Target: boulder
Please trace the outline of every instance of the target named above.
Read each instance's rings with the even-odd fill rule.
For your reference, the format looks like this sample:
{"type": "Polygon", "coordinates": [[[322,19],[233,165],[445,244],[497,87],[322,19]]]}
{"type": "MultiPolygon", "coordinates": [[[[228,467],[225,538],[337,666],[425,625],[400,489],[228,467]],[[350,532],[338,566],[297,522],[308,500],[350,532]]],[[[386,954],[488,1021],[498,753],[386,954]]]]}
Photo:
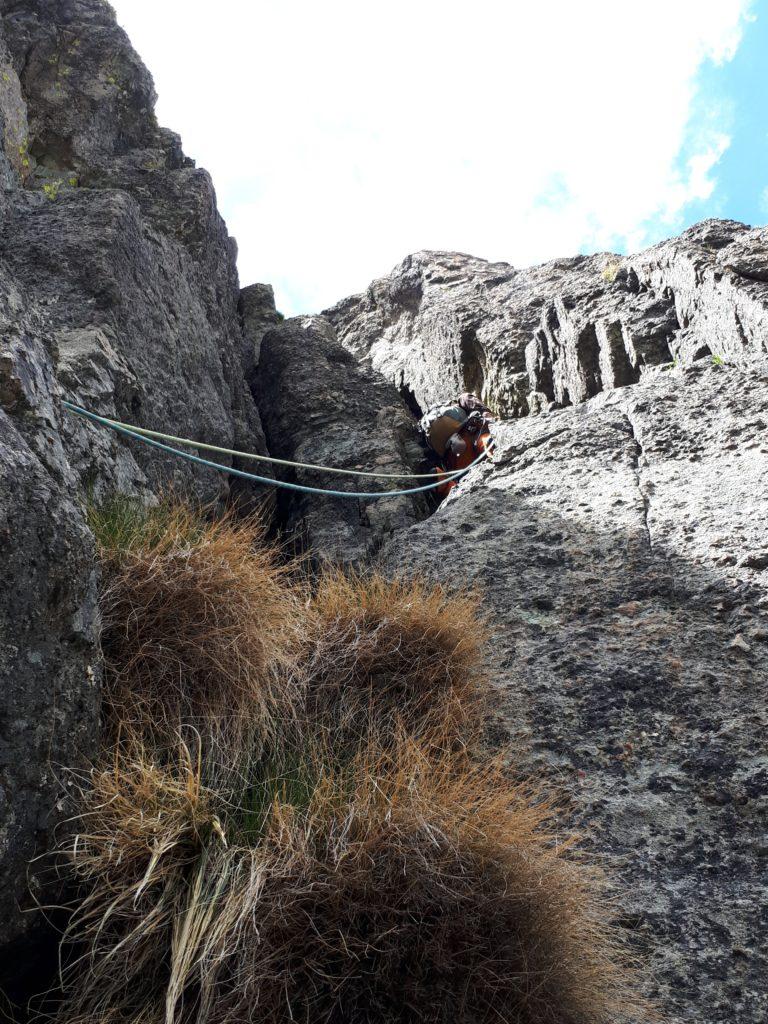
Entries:
{"type": "MultiPolygon", "coordinates": [[[[373,370],[359,366],[353,356],[337,341],[332,326],[321,317],[292,320],[266,331],[262,339],[259,368],[254,380],[254,392],[262,415],[269,451],[274,456],[292,461],[371,472],[406,474],[417,472],[424,453],[418,443],[415,419],[404,409],[393,386],[373,370]]],[[[370,501],[281,492],[278,498],[283,528],[317,559],[350,565],[369,559],[389,536],[413,524],[427,512],[427,498],[423,493],[370,501]]],[[[326,473],[319,470],[278,468],[278,476],[291,482],[327,489],[360,492],[416,487],[429,481],[402,479],[388,480],[326,473]]],[[[247,306],[245,324],[248,332],[247,306]]]]}

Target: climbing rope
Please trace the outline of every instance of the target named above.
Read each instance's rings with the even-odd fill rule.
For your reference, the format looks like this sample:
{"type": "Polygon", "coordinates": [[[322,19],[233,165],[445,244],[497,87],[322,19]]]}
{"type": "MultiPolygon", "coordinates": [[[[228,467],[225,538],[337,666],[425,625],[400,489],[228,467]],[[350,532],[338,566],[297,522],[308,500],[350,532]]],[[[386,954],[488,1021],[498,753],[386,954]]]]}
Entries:
{"type": "MultiPolygon", "coordinates": [[[[375,500],[403,496],[428,491],[443,485],[447,480],[462,476],[488,456],[490,448],[486,450],[464,469],[445,474],[438,480],[429,484],[412,488],[377,492],[348,492],[307,486],[265,477],[222,465],[189,453],[173,448],[130,426],[95,414],[81,407],[65,401],[61,404],[70,412],[152,447],[199,465],[214,469],[224,473],[272,487],[280,487],[297,492],[360,500],[375,500]]],[[[309,464],[287,463],[302,468],[309,464]]],[[[188,444],[196,444],[186,439],[179,439],[188,444]]],[[[326,467],[312,466],[311,468],[326,470],[326,467]]],[[[214,449],[231,454],[224,449],[214,449]]],[[[423,476],[432,474],[417,474],[414,476],[423,476]]]]}
{"type": "MultiPolygon", "coordinates": [[[[434,473],[409,474],[405,473],[385,473],[324,466],[316,464],[299,462],[274,457],[231,449],[151,430],[105,417],[99,417],[80,406],[62,400],[62,405],[69,411],[95,420],[100,423],[112,427],[120,427],[140,435],[185,446],[240,458],[303,469],[316,470],[333,474],[388,479],[413,479],[434,478],[434,473]]],[[[444,473],[442,481],[449,480],[463,474],[466,469],[444,473]]]]}

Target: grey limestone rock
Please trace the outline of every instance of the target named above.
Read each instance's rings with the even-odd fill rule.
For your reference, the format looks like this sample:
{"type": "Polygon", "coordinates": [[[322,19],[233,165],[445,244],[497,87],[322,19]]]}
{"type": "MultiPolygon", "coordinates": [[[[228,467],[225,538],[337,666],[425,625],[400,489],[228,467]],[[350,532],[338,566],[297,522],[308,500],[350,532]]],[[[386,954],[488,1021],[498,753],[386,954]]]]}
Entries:
{"type": "Polygon", "coordinates": [[[248,353],[239,316],[235,245],[218,213],[211,178],[184,156],[178,138],[155,123],[153,83],[104,0],[4,0],[0,5],[0,465],[0,678],[0,962],[3,971],[30,958],[17,952],[43,917],[26,912],[31,898],[48,898],[41,879],[51,877],[49,862],[31,860],[48,850],[54,825],[67,815],[62,773],[94,749],[98,729],[96,568],[81,501],[87,490],[98,498],[116,489],[148,499],[168,483],[202,501],[220,500],[236,489],[227,478],[129,443],[62,411],[61,398],[71,399],[101,414],[235,448],[263,451],[263,433],[246,380],[255,360],[248,353]]]}
{"type": "MultiPolygon", "coordinates": [[[[111,417],[236,448],[264,449],[260,425],[245,379],[249,368],[237,306],[236,247],[216,209],[215,194],[209,176],[184,156],[178,138],[155,123],[153,82],[116,22],[110,5],[99,0],[5,3],[1,28],[9,58],[3,73],[6,158],[16,175],[0,201],[0,259],[31,302],[37,302],[44,315],[49,364],[63,395],[111,417]]],[[[227,491],[226,479],[143,449],[117,455],[126,446],[69,417],[59,430],[68,437],[68,456],[81,478],[98,491],[117,485],[144,492],[167,480],[209,501],[227,491]]]]}
{"type": "MultiPolygon", "coordinates": [[[[261,343],[261,359],[254,385],[271,455],[293,461],[394,474],[415,472],[423,453],[416,439],[415,421],[402,407],[396,390],[375,371],[359,367],[353,357],[338,343],[331,325],[321,317],[290,320],[266,332],[261,343]]],[[[413,524],[427,509],[423,494],[369,502],[338,498],[318,498],[282,492],[279,498],[286,530],[303,536],[303,542],[317,559],[352,565],[371,557],[389,535],[413,524]]],[[[291,470],[278,473],[285,479],[310,486],[357,492],[413,487],[422,481],[397,480],[391,481],[330,474],[312,470],[291,470]]]]}
{"type": "Polygon", "coordinates": [[[386,544],[380,557],[391,570],[420,571],[449,583],[455,573],[482,589],[492,621],[495,676],[500,686],[493,737],[511,741],[521,763],[566,793],[600,857],[621,883],[621,919],[653,960],[647,989],[660,999],[667,1020],[754,1023],[765,1020],[767,988],[765,835],[768,824],[768,431],[768,359],[756,357],[742,367],[701,360],[689,368],[648,374],[635,386],[606,392],[578,406],[498,425],[495,465],[474,469],[432,517],[386,544]]]}
{"type": "Polygon", "coordinates": [[[282,321],[282,316],[276,311],[273,288],[266,284],[253,284],[242,289],[240,293],[239,307],[243,325],[243,330],[246,347],[244,362],[248,369],[249,380],[253,378],[255,368],[259,365],[261,342],[266,331],[275,326],[282,321]]]}
{"type": "Polygon", "coordinates": [[[3,585],[0,601],[0,832],[0,937],[1,944],[0,983],[17,982],[19,972],[35,958],[21,940],[41,924],[34,902],[45,902],[48,891],[41,880],[51,876],[53,864],[34,862],[51,844],[53,829],[66,811],[67,779],[63,768],[80,764],[94,749],[97,731],[100,666],[96,634],[97,621],[96,572],[91,539],[73,495],[49,472],[7,414],[0,409],[0,561],[3,585]]]}
{"type": "Polygon", "coordinates": [[[387,277],[374,282],[364,294],[347,299],[326,312],[344,345],[394,382],[406,400],[423,408],[466,389],[477,390],[504,418],[540,412],[556,401],[560,406],[578,403],[610,389],[636,383],[649,368],[675,361],[686,365],[705,355],[736,361],[767,351],[768,275],[765,265],[765,231],[728,221],[705,221],[676,238],[627,259],[609,253],[561,259],[523,270],[456,253],[422,252],[409,257],[387,277]]]}

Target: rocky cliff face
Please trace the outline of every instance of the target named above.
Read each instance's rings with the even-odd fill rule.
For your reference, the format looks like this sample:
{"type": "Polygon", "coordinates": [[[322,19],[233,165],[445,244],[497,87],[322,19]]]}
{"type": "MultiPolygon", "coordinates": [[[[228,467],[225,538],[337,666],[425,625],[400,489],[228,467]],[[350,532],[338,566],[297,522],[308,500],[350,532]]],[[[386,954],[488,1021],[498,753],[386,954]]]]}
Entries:
{"type": "Polygon", "coordinates": [[[380,555],[387,568],[480,585],[496,627],[494,645],[500,704],[495,730],[514,745],[519,760],[563,789],[592,834],[592,843],[621,880],[624,921],[654,958],[652,989],[672,1020],[759,1021],[766,1013],[765,862],[761,844],[768,822],[768,761],[765,743],[768,682],[768,236],[765,230],[710,220],[636,257],[582,256],[521,271],[454,253],[421,253],[407,259],[387,277],[326,313],[343,343],[364,363],[387,375],[415,411],[472,387],[507,419],[498,428],[495,464],[473,471],[432,517],[386,544],[380,555]]]}
{"type": "MultiPolygon", "coordinates": [[[[360,367],[352,355],[339,343],[330,324],[320,317],[288,322],[267,331],[262,338],[260,367],[255,378],[254,392],[262,412],[269,449],[273,456],[292,461],[386,474],[411,474],[417,471],[423,456],[413,418],[402,406],[396,389],[370,368],[360,367]]],[[[369,502],[354,501],[281,492],[282,525],[316,558],[356,566],[372,557],[388,537],[427,515],[428,499],[424,493],[369,502]]],[[[339,476],[311,470],[283,470],[280,475],[291,482],[327,489],[364,492],[414,487],[413,481],[395,478],[389,481],[361,476],[339,476]]],[[[245,313],[246,330],[251,329],[252,319],[245,313]]]]}
{"type": "Polygon", "coordinates": [[[707,355],[733,361],[768,351],[768,273],[765,268],[767,231],[727,221],[708,221],[639,255],[625,259],[608,253],[557,260],[524,271],[455,253],[423,252],[407,258],[389,277],[373,282],[365,294],[347,299],[325,313],[345,346],[393,381],[407,400],[423,408],[465,389],[479,391],[502,416],[513,417],[543,410],[553,403],[565,406],[586,400],[605,390],[638,382],[645,370],[674,360],[684,365],[707,355]]]}
{"type": "MultiPolygon", "coordinates": [[[[424,573],[450,583],[480,585],[494,625],[493,657],[500,702],[488,739],[511,740],[518,760],[564,791],[606,864],[620,878],[622,917],[654,962],[648,988],[659,995],[669,1021],[763,1022],[766,1005],[764,850],[768,789],[765,722],[768,640],[768,232],[712,220],[640,255],[574,257],[523,270],[453,253],[420,253],[326,315],[281,323],[266,284],[238,291],[234,246],[219,216],[210,179],[184,156],[177,138],[155,124],[152,81],[102,0],[0,0],[0,554],[5,584],[0,603],[0,985],[35,957],[37,916],[22,911],[46,891],[32,858],[49,848],[52,828],[68,811],[61,770],[92,750],[98,729],[99,654],[96,564],[81,505],[87,492],[152,495],[168,481],[206,501],[233,497],[226,479],[143,450],[61,413],[62,397],[132,423],[258,452],[290,460],[393,473],[412,472],[421,456],[414,438],[415,413],[466,388],[477,390],[500,412],[495,461],[472,472],[438,509],[419,496],[372,502],[281,496],[275,522],[317,558],[424,573]]],[[[387,485],[283,466],[282,479],[349,491],[387,485]]]]}
{"type": "Polygon", "coordinates": [[[500,682],[499,734],[511,738],[521,761],[567,792],[595,847],[622,883],[622,916],[641,944],[652,952],[656,992],[674,1020],[759,1021],[765,1012],[765,862],[761,847],[768,823],[768,759],[766,753],[768,653],[768,359],[744,369],[701,361],[688,369],[650,375],[634,387],[608,391],[582,405],[500,426],[496,464],[474,472],[432,518],[389,543],[381,554],[387,567],[449,579],[455,573],[482,589],[495,626],[496,677],[500,682]]]}
{"type": "MultiPolygon", "coordinates": [[[[98,495],[114,490],[147,496],[168,481],[206,501],[227,494],[227,480],[129,446],[61,412],[63,396],[109,416],[250,450],[264,448],[260,422],[246,382],[254,362],[239,321],[235,246],[217,212],[211,180],[183,155],[178,138],[155,123],[153,82],[115,21],[110,5],[99,0],[0,3],[0,325],[0,543],[4,583],[0,607],[0,943],[19,941],[40,918],[23,912],[30,905],[27,878],[31,858],[46,849],[54,822],[65,813],[59,770],[91,750],[98,721],[96,572],[80,502],[86,489],[98,495]]],[[[33,870],[35,896],[42,896],[33,870]]]]}

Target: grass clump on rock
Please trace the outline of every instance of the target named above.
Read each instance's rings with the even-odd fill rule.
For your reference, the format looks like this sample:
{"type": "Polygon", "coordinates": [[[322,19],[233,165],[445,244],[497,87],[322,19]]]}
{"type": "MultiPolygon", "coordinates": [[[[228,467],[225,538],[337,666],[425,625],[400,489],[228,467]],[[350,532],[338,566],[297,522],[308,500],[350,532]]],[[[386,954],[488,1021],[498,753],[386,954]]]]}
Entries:
{"type": "Polygon", "coordinates": [[[103,623],[102,646],[105,659],[109,700],[121,724],[141,725],[173,740],[181,727],[191,726],[206,734],[237,743],[255,732],[267,742],[297,709],[295,665],[301,644],[297,606],[299,599],[274,551],[264,543],[262,527],[256,519],[234,520],[230,515],[208,520],[202,513],[170,499],[151,509],[124,498],[90,510],[89,520],[99,545],[104,579],[101,600],[103,623]]]}
{"type": "Polygon", "coordinates": [[[549,808],[526,790],[513,786],[495,764],[481,768],[434,757],[410,741],[394,752],[365,748],[343,767],[323,759],[306,773],[312,786],[285,789],[282,776],[262,778],[270,797],[261,804],[259,827],[243,832],[243,810],[205,790],[188,754],[174,767],[153,765],[144,752],[97,771],[84,798],[87,830],[71,847],[71,863],[84,895],[70,926],[70,939],[88,951],[87,971],[72,966],[72,997],[65,1014],[68,1022],[193,1020],[203,1022],[345,1021],[387,1024],[392,1021],[517,1021],[521,1023],[608,1021],[626,997],[623,973],[614,955],[604,907],[593,874],[570,860],[558,837],[549,808]]]}
{"type": "Polygon", "coordinates": [[[66,850],[67,872],[76,892],[66,939],[62,1020],[69,1024],[290,1024],[410,1024],[422,1023],[598,1024],[638,1018],[598,875],[575,856],[570,838],[561,836],[552,809],[536,791],[512,782],[497,760],[481,762],[465,743],[477,733],[485,705],[482,667],[483,627],[475,594],[453,595],[422,582],[325,573],[312,589],[297,585],[267,547],[256,522],[208,521],[176,505],[148,513],[137,525],[102,522],[99,535],[105,572],[105,651],[116,724],[97,763],[81,787],[81,812],[66,850]],[[206,739],[233,709],[238,721],[258,724],[229,731],[226,751],[206,739]],[[241,583],[247,600],[230,592],[241,583]]]}
{"type": "Polygon", "coordinates": [[[330,570],[321,577],[311,603],[309,621],[315,642],[309,646],[308,703],[310,714],[340,739],[354,742],[360,735],[375,735],[381,742],[403,730],[414,737],[442,740],[475,734],[483,719],[487,695],[482,674],[486,626],[479,613],[482,598],[474,591],[453,595],[440,585],[429,585],[418,578],[389,580],[380,573],[359,575],[330,570]]]}

